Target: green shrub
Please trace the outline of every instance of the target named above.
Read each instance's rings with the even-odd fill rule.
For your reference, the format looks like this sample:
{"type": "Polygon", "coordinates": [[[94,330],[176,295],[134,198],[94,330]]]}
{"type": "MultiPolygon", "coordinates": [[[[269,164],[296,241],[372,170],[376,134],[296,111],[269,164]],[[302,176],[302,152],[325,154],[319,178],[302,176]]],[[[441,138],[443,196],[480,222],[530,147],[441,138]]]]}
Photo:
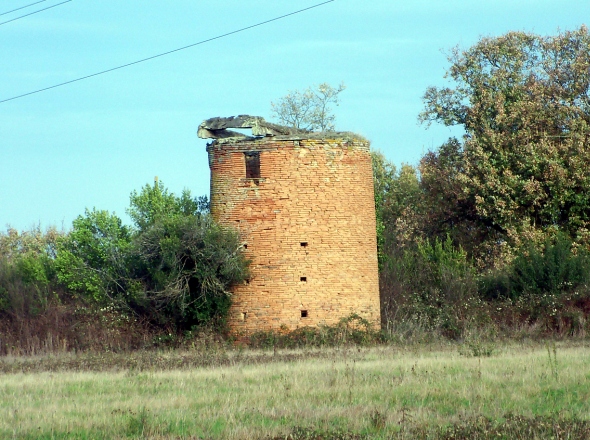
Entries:
{"type": "Polygon", "coordinates": [[[582,248],[573,251],[571,240],[563,234],[558,234],[554,237],[546,239],[543,250],[531,245],[520,253],[513,262],[511,282],[512,298],[524,293],[539,294],[547,293],[556,294],[571,290],[590,281],[590,256],[586,250],[582,248]]]}
{"type": "Polygon", "coordinates": [[[173,324],[178,329],[187,330],[196,325],[215,324],[222,327],[231,304],[231,298],[228,291],[232,284],[242,282],[247,276],[248,261],[244,258],[238,234],[217,225],[207,213],[199,215],[181,216],[158,220],[135,237],[133,251],[141,267],[141,280],[150,309],[149,313],[157,322],[173,324]]]}
{"type": "Polygon", "coordinates": [[[231,303],[228,291],[232,284],[242,282],[247,276],[248,261],[244,258],[238,233],[221,227],[215,223],[207,212],[206,198],[193,199],[186,189],[179,198],[168,191],[160,181],[152,185],[145,185],[139,193],[135,191],[131,194],[129,212],[135,227],[124,226],[119,217],[106,211],[88,210],[73,222],[73,229],[60,243],[56,260],[58,279],[70,290],[85,298],[93,299],[99,305],[125,311],[131,316],[142,318],[159,327],[185,331],[196,325],[216,325],[222,328],[231,303]]]}
{"type": "Polygon", "coordinates": [[[108,305],[124,296],[130,291],[128,283],[130,276],[130,252],[132,236],[132,232],[129,227],[123,225],[122,220],[113,213],[94,209],[88,210],[73,221],[73,230],[59,241],[56,262],[57,276],[60,282],[72,292],[94,299],[99,304],[108,305]]]}
{"type": "Polygon", "coordinates": [[[506,268],[492,272],[482,277],[480,284],[480,292],[485,299],[499,299],[506,298],[515,300],[523,296],[559,295],[564,292],[569,292],[584,286],[590,282],[590,254],[584,248],[574,248],[572,240],[564,234],[560,233],[552,237],[547,238],[541,247],[530,244],[520,249],[512,263],[506,268]]]}
{"type": "Polygon", "coordinates": [[[381,274],[381,290],[382,310],[385,328],[399,328],[399,323],[413,323],[426,331],[438,331],[444,335],[453,339],[459,338],[468,326],[476,325],[487,318],[482,313],[481,302],[478,297],[475,270],[462,249],[454,246],[451,240],[448,236],[444,241],[437,239],[433,241],[426,240],[417,244],[416,248],[409,248],[402,251],[393,249],[381,274]]]}
{"type": "Polygon", "coordinates": [[[316,327],[304,327],[291,331],[286,330],[278,331],[262,331],[252,334],[248,339],[249,345],[253,348],[295,348],[318,347],[332,347],[346,345],[369,345],[379,343],[384,341],[382,334],[374,329],[370,322],[356,314],[352,314],[347,317],[343,318],[335,325],[328,325],[316,327]]]}
{"type": "Polygon", "coordinates": [[[53,228],[44,233],[37,228],[19,233],[15,230],[9,229],[8,234],[0,234],[0,313],[6,313],[11,316],[22,318],[35,316],[44,311],[49,301],[56,296],[54,292],[57,288],[57,282],[53,256],[55,249],[55,243],[59,235],[53,228]]]}

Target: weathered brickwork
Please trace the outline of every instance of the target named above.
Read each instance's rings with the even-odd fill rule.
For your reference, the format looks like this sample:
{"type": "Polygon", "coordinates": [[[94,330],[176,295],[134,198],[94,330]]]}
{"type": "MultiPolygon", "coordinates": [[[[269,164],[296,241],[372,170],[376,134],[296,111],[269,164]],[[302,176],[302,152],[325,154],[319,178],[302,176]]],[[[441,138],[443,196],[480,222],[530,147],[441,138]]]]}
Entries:
{"type": "Polygon", "coordinates": [[[354,312],[378,326],[380,321],[375,215],[371,160],[368,142],[354,138],[306,139],[269,137],[258,139],[217,139],[207,147],[211,172],[211,213],[220,223],[237,228],[241,233],[247,257],[251,260],[251,277],[248,283],[234,287],[230,321],[232,332],[248,334],[252,331],[332,324],[354,312]],[[260,178],[246,178],[246,158],[259,157],[260,178]]]}

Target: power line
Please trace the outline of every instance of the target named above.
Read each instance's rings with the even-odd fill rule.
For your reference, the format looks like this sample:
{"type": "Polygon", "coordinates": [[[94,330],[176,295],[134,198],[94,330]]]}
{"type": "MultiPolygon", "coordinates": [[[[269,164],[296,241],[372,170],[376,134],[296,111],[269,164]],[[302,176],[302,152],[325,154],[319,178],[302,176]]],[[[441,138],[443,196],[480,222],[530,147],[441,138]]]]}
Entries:
{"type": "Polygon", "coordinates": [[[214,37],[210,38],[185,46],[165,52],[145,58],[119,66],[81,77],[54,85],[5,99],[0,100],[1,103],[17,99],[76,82],[117,70],[170,54],[222,38],[276,21],[332,2],[336,0],[328,0],[321,3],[261,22],[214,37]]]}
{"type": "MultiPolygon", "coordinates": [[[[67,0],[60,3],[41,9],[12,19],[4,22],[1,22],[0,25],[3,25],[20,19],[40,12],[53,8],[58,6],[73,1],[71,0],[67,0]]],[[[23,8],[18,8],[21,9],[23,8]]]]}
{"type": "Polygon", "coordinates": [[[41,3],[48,0],[41,0],[34,3],[29,4],[15,9],[2,13],[0,13],[0,16],[4,15],[20,10],[36,4],[41,3]]]}

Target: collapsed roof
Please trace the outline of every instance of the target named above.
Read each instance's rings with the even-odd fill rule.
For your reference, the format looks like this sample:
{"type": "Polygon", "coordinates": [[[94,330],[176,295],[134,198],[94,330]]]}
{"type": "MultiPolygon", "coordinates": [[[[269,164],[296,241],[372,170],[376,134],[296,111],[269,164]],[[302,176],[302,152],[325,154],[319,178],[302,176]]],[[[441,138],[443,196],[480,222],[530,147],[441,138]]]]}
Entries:
{"type": "Polygon", "coordinates": [[[247,138],[248,136],[239,132],[228,130],[229,128],[240,129],[246,128],[252,130],[252,136],[284,136],[307,133],[307,131],[283,126],[271,123],[264,120],[264,118],[258,116],[240,115],[229,117],[216,117],[205,120],[199,126],[197,134],[199,138],[208,139],[243,138],[247,138]]]}

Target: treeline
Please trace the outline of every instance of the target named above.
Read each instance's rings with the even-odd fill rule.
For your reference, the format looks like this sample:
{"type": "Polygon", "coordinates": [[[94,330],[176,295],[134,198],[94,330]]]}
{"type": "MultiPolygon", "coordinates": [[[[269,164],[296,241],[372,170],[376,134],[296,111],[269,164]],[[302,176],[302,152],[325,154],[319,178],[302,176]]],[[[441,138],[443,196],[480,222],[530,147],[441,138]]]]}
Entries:
{"type": "Polygon", "coordinates": [[[239,235],[234,231],[222,228],[210,218],[206,197],[193,198],[187,190],[179,196],[169,192],[160,181],[132,193],[128,213],[134,224],[126,227],[118,216],[107,211],[89,210],[75,219],[70,232],[32,230],[20,233],[12,228],[0,236],[0,353],[97,348],[102,349],[125,349],[143,346],[151,339],[156,343],[166,336],[189,332],[196,327],[222,328],[230,303],[229,286],[246,279],[248,262],[243,255],[239,235]]]}
{"type": "MultiPolygon", "coordinates": [[[[550,38],[516,31],[497,38],[484,38],[467,50],[454,49],[449,55],[448,86],[428,88],[424,96],[425,109],[419,120],[463,127],[463,139],[453,138],[423,156],[417,166],[405,165],[398,169],[377,152],[373,154],[373,163],[383,327],[387,335],[437,335],[460,340],[472,334],[585,335],[589,329],[590,287],[590,36],[585,26],[550,38]]],[[[187,190],[177,197],[158,182],[131,194],[128,212],[133,225],[125,226],[119,217],[106,211],[88,210],[74,221],[71,231],[43,230],[0,232],[0,354],[95,348],[117,350],[173,343],[206,326],[221,334],[230,302],[229,287],[246,279],[248,270],[237,232],[219,227],[209,216],[206,198],[194,198],[187,190]]]]}
{"type": "Polygon", "coordinates": [[[590,172],[590,36],[585,26],[578,30],[547,37],[514,31],[498,38],[484,38],[467,50],[453,49],[448,58],[447,87],[429,87],[424,95],[425,111],[419,116],[422,122],[461,126],[465,133],[462,139],[451,138],[437,149],[424,155],[416,167],[405,165],[397,169],[379,154],[373,154],[384,325],[399,329],[404,325],[435,330],[454,338],[463,337],[470,331],[485,327],[488,331],[530,328],[542,333],[585,334],[590,306],[590,172]]]}

